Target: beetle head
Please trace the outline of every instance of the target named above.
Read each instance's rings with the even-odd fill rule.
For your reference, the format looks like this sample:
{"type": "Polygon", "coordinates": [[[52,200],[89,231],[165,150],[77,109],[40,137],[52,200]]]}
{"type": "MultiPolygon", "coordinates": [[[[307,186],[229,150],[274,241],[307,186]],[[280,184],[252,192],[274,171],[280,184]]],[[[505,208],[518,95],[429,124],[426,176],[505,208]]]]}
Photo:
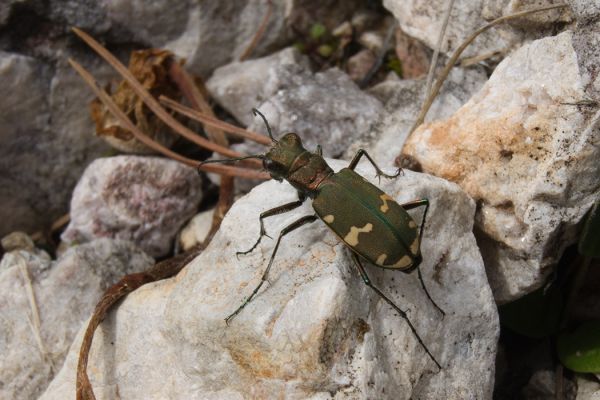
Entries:
{"type": "Polygon", "coordinates": [[[263,159],[263,167],[271,174],[272,178],[281,181],[287,177],[294,161],[300,154],[306,151],[302,144],[300,137],[295,133],[287,133],[277,141],[274,144],[266,154],[263,159]]]}

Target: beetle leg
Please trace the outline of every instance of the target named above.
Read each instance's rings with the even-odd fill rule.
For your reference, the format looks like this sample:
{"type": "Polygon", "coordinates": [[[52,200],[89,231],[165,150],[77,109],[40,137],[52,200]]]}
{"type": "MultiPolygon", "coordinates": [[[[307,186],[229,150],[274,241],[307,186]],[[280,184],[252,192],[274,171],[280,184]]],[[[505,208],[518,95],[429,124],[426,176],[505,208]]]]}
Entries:
{"type": "Polygon", "coordinates": [[[348,167],[349,169],[354,170],[363,155],[366,156],[376,170],[376,176],[378,177],[383,176],[387,178],[393,178],[397,177],[402,174],[402,170],[400,167],[395,175],[389,175],[384,173],[377,165],[367,152],[363,149],[359,149],[351,161],[348,167]]]}
{"type": "Polygon", "coordinates": [[[315,215],[309,215],[301,218],[293,222],[287,226],[282,229],[279,235],[271,256],[267,267],[261,278],[261,280],[257,287],[254,289],[250,296],[246,298],[241,306],[225,319],[225,322],[228,324],[230,320],[240,312],[253,298],[258,292],[266,280],[279,246],[281,240],[283,236],[292,231],[299,228],[305,224],[313,222],[319,218],[315,215]]]}
{"type": "MultiPolygon", "coordinates": [[[[422,242],[422,238],[427,212],[429,208],[429,203],[428,199],[418,199],[401,205],[405,210],[409,210],[423,206],[425,207],[423,214],[419,232],[419,247],[422,242]]],[[[430,301],[440,312],[445,317],[445,312],[437,305],[430,295],[427,289],[423,279],[421,270],[419,265],[417,267],[418,277],[422,287],[426,295],[430,301]]],[[[419,252],[420,254],[420,247],[419,252]]]]}
{"type": "Polygon", "coordinates": [[[359,258],[356,254],[352,252],[352,257],[365,284],[375,291],[379,296],[397,311],[400,315],[407,323],[409,327],[419,343],[423,348],[431,359],[436,365],[440,370],[442,369],[440,365],[424,343],[411,322],[408,317],[406,313],[402,310],[393,302],[387,297],[375,286],[371,282],[359,258]]]}
{"type": "Polygon", "coordinates": [[[323,154],[322,147],[320,144],[317,144],[316,150],[316,154],[322,157],[323,154]]]}
{"type": "Polygon", "coordinates": [[[259,218],[260,226],[260,232],[259,236],[257,240],[251,248],[245,251],[240,251],[236,252],[236,257],[240,255],[244,255],[249,253],[253,251],[259,244],[264,236],[270,237],[266,232],[264,225],[264,219],[272,216],[277,215],[288,212],[302,205],[306,198],[304,195],[299,192],[299,200],[293,202],[287,203],[282,205],[268,210],[261,213],[259,218]]]}

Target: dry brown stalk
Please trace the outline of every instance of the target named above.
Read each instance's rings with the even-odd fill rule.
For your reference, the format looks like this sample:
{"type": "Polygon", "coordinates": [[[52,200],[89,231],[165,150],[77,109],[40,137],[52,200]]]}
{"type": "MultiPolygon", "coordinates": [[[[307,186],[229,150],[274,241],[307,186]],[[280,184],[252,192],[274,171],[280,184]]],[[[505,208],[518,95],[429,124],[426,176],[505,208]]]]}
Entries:
{"type": "Polygon", "coordinates": [[[227,123],[216,118],[197,111],[182,105],[175,101],[164,96],[160,96],[159,100],[161,103],[170,109],[188,117],[203,123],[223,130],[238,137],[248,139],[264,145],[271,145],[271,140],[267,137],[261,134],[244,129],[227,123]]]}
{"type": "Polygon", "coordinates": [[[101,299],[96,306],[85,331],[80,350],[77,368],[76,379],[76,400],[96,400],[91,383],[87,374],[87,367],[89,359],[89,355],[95,331],[99,325],[104,319],[113,305],[126,295],[145,284],[169,278],[176,274],[203,250],[204,250],[216,232],[216,229],[212,228],[205,241],[196,248],[169,259],[156,264],[149,271],[127,275],[118,282],[109,288],[103,295],[101,299]]]}
{"type": "Polygon", "coordinates": [[[158,102],[133,76],[129,70],[106,49],[88,34],[79,29],[74,27],[72,30],[115,69],[130,85],[132,89],[149,108],[166,124],[179,134],[199,146],[218,153],[228,157],[238,157],[242,156],[241,154],[203,138],[183,125],[162,108],[158,102]]]}
{"type": "Polygon", "coordinates": [[[273,11],[273,5],[271,0],[266,1],[268,7],[267,11],[252,40],[246,48],[240,57],[238,61],[243,61],[249,57],[256,47],[263,36],[266,30],[268,23],[273,11]]]}
{"type": "MultiPolygon", "coordinates": [[[[118,118],[121,124],[132,132],[138,140],[153,149],[175,160],[196,168],[199,166],[200,162],[180,155],[151,139],[137,128],[118,107],[112,100],[108,94],[100,87],[91,74],[87,71],[79,64],[70,58],[69,61],[70,65],[81,75],[84,80],[115,117],[118,118]]],[[[237,176],[252,179],[270,179],[269,175],[263,172],[241,168],[220,165],[206,164],[202,164],[199,169],[208,172],[212,172],[224,175],[237,176]]]]}

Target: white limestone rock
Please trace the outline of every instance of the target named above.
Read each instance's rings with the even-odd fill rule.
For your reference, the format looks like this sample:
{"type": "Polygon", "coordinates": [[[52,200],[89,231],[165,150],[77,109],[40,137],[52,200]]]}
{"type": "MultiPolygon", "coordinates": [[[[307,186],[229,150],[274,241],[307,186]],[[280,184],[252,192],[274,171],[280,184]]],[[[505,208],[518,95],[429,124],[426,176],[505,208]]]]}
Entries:
{"type": "MultiPolygon", "coordinates": [[[[367,150],[380,166],[392,168],[398,155],[419,112],[424,99],[425,80],[389,80],[381,83],[370,89],[368,92],[384,102],[386,113],[368,134],[348,147],[344,159],[351,159],[359,148],[367,150]]],[[[439,94],[434,101],[426,117],[426,122],[451,116],[454,112],[469,100],[483,85],[488,80],[483,70],[471,68],[467,69],[455,68],[450,73],[439,94]]]]}
{"type": "MultiPolygon", "coordinates": [[[[419,345],[404,321],[363,282],[351,263],[348,250],[320,220],[285,236],[265,288],[227,327],[223,319],[236,309],[259,281],[275,242],[265,238],[253,253],[236,259],[235,252],[252,246],[259,232],[258,213],[296,198],[296,192],[291,186],[272,181],[263,184],[234,204],[210,246],[175,278],[144,286],[132,294],[102,324],[95,337],[88,369],[98,400],[119,397],[130,399],[166,398],[241,399],[249,397],[267,399],[351,399],[468,398],[491,399],[496,345],[499,330],[497,312],[472,231],[475,203],[455,185],[431,176],[409,172],[394,180],[382,180],[380,187],[401,202],[427,196],[431,201],[422,247],[424,260],[421,266],[430,294],[447,313],[443,319],[422,291],[417,276],[365,266],[374,282],[408,313],[425,343],[444,367],[440,373],[419,345]]],[[[72,347],[64,367],[41,399],[46,400],[74,397],[76,361],[82,334],[72,347]]],[[[272,236],[300,216],[314,213],[308,202],[297,210],[266,220],[266,230],[272,236]]],[[[375,183],[371,166],[359,166],[359,172],[375,183]]],[[[335,162],[338,168],[346,162],[335,162]]]]}
{"type": "MultiPolygon", "coordinates": [[[[600,115],[585,101],[594,85],[588,70],[579,66],[578,57],[584,53],[575,51],[572,32],[536,41],[521,48],[501,63],[482,90],[449,119],[422,125],[408,140],[403,150],[405,161],[425,171],[457,183],[479,203],[476,223],[479,242],[496,300],[500,303],[511,301],[541,286],[566,247],[575,240],[579,221],[599,195],[600,115]]],[[[579,63],[590,66],[591,59],[579,63]]],[[[586,46],[595,46],[594,41],[589,41],[586,46]]]]}
{"type": "Polygon", "coordinates": [[[74,337],[94,308],[104,291],[124,275],[148,269],[155,261],[128,241],[100,239],[90,243],[69,249],[61,258],[53,262],[47,254],[38,249],[10,251],[3,256],[0,266],[0,399],[34,399],[41,395],[54,376],[59,371],[74,337]],[[39,327],[35,322],[35,312],[39,315],[39,327]]]}
{"type": "Polygon", "coordinates": [[[186,251],[203,242],[206,238],[212,226],[213,217],[215,209],[213,208],[195,215],[181,231],[179,237],[179,243],[182,250],[186,251]]]}
{"type": "Polygon", "coordinates": [[[193,216],[202,197],[201,179],[195,170],[172,160],[156,157],[128,156],[116,156],[95,160],[86,170],[75,188],[71,204],[71,220],[61,239],[68,244],[82,243],[98,238],[107,237],[131,240],[149,254],[156,257],[167,255],[170,250],[177,232],[187,220],[193,216]]]}

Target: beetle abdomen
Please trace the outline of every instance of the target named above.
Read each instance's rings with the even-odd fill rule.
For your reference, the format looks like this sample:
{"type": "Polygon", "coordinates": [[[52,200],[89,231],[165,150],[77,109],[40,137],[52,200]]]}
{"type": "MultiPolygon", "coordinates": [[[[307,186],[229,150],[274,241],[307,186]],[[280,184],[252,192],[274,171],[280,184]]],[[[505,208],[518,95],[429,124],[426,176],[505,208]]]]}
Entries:
{"type": "Polygon", "coordinates": [[[319,216],[342,240],[358,254],[369,261],[381,267],[397,269],[410,269],[419,258],[419,240],[417,226],[413,219],[396,201],[353,171],[346,168],[333,175],[320,185],[318,194],[313,201],[313,207],[319,216]]]}

